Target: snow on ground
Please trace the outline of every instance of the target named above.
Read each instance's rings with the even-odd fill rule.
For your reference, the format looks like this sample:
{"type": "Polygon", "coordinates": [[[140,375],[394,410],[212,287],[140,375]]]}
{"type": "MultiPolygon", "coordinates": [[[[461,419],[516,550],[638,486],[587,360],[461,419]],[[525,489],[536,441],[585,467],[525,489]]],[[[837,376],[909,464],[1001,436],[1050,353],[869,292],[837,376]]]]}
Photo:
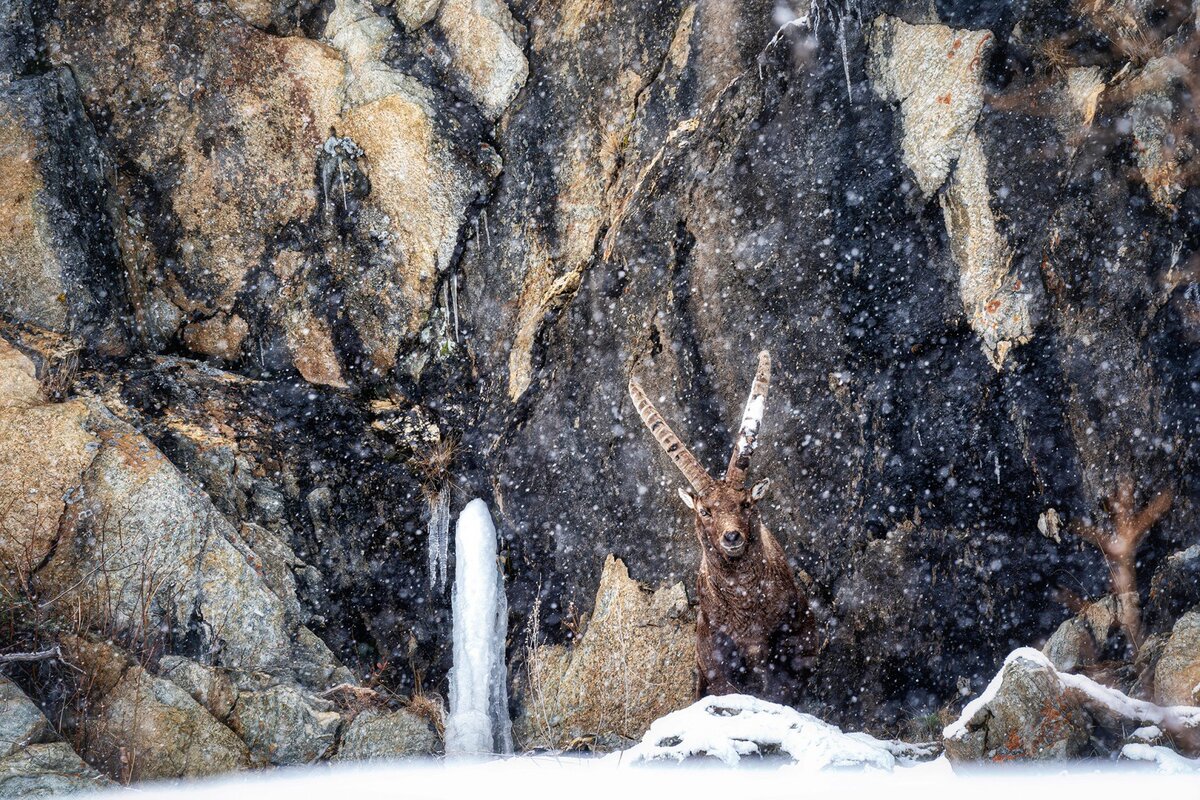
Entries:
{"type": "MultiPolygon", "coordinates": [[[[282,769],[267,773],[243,773],[226,779],[181,785],[140,787],[136,800],[419,800],[533,800],[544,797],[556,800],[741,800],[879,798],[890,800],[1002,800],[1075,797],[1090,800],[1152,796],[1172,800],[1188,800],[1199,795],[1197,775],[1164,773],[1150,764],[1134,763],[1122,769],[1080,764],[1026,770],[1012,765],[956,775],[944,759],[893,772],[832,771],[803,773],[790,769],[633,765],[602,759],[538,756],[525,756],[472,764],[455,761],[282,769]]],[[[131,796],[123,789],[105,794],[105,800],[131,796]]]]}
{"type": "MultiPolygon", "coordinates": [[[[1171,774],[1190,774],[1194,776],[1193,780],[1200,781],[1200,759],[1191,759],[1184,757],[1167,747],[1150,745],[1141,743],[1131,743],[1124,746],[1121,753],[1122,757],[1134,761],[1151,762],[1157,765],[1160,771],[1171,774]]],[[[1196,788],[1196,794],[1200,795],[1200,788],[1196,788]]]]}

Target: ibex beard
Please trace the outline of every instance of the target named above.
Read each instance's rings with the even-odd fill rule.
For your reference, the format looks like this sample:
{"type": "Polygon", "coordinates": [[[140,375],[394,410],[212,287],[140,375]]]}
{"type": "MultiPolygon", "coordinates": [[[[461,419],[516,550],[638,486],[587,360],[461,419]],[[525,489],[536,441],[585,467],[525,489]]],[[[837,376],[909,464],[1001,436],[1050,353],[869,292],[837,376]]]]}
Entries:
{"type": "Polygon", "coordinates": [[[796,704],[818,650],[817,627],[806,596],[797,583],[782,547],[763,523],[756,503],[764,497],[771,481],[763,479],[749,489],[744,487],[750,458],[755,449],[769,385],[771,364],[767,351],[759,354],[758,367],[726,473],[721,480],[714,480],[664,420],[634,378],[629,383],[630,398],[645,424],[691,485],[691,489],[679,488],[680,497],[692,511],[701,554],[697,588],[697,697],[742,692],[776,702],[796,704]]]}

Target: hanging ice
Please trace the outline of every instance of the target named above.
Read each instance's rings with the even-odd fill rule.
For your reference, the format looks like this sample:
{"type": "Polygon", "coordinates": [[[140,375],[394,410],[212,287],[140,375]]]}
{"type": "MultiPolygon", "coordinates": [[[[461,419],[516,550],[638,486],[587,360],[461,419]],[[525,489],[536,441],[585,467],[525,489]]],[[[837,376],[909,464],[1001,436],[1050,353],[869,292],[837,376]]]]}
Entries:
{"type": "Polygon", "coordinates": [[[448,486],[443,486],[433,495],[427,496],[428,526],[428,556],[429,582],[432,591],[439,592],[446,586],[447,576],[450,513],[449,502],[450,495],[448,486]]]}
{"type": "Polygon", "coordinates": [[[497,535],[486,504],[479,498],[469,503],[459,516],[455,533],[456,567],[452,600],[453,622],[453,665],[449,675],[450,707],[445,733],[445,747],[447,756],[512,752],[511,723],[508,716],[507,671],[504,657],[507,632],[507,606],[502,577],[497,562],[497,535]]]}

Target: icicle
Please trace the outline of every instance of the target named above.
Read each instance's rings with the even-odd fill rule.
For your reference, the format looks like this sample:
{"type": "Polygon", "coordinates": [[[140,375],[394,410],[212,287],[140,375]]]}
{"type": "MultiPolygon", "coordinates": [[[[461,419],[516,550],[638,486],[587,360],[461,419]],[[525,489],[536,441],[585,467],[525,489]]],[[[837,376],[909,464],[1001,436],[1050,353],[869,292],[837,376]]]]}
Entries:
{"type": "Polygon", "coordinates": [[[845,31],[845,14],[839,17],[838,24],[838,38],[845,75],[848,97],[851,103],[853,102],[852,93],[851,80],[848,61],[847,45],[845,31]]]}
{"type": "Polygon", "coordinates": [[[460,513],[455,534],[456,568],[452,602],[453,620],[453,665],[449,675],[450,707],[445,730],[445,749],[448,756],[512,753],[511,722],[508,716],[507,675],[505,644],[507,636],[507,607],[502,575],[497,564],[497,534],[486,504],[476,498],[460,513]]]}
{"type": "Polygon", "coordinates": [[[450,511],[449,506],[449,491],[447,486],[442,486],[434,496],[427,497],[428,523],[428,562],[430,587],[435,593],[444,590],[447,580],[450,511]]]}

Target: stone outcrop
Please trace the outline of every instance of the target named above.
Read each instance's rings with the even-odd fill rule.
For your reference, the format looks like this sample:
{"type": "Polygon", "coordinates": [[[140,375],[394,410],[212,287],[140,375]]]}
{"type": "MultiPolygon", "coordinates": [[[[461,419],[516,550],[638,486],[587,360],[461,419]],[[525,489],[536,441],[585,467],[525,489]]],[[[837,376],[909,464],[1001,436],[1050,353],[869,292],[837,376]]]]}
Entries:
{"type": "Polygon", "coordinates": [[[1200,608],[1183,615],[1174,625],[1164,645],[1155,669],[1154,695],[1158,703],[1165,705],[1179,705],[1200,706],[1200,608]]]}
{"type": "Polygon", "coordinates": [[[0,676],[0,798],[19,798],[45,796],[103,789],[112,783],[86,764],[67,743],[62,741],[40,709],[7,677],[0,676]]]}
{"type": "Polygon", "coordinates": [[[1165,707],[1131,698],[1082,676],[1059,672],[1045,656],[1029,647],[1014,651],[983,694],[965,706],[959,719],[943,731],[946,755],[955,763],[1057,760],[1090,756],[1104,757],[1119,753],[1130,735],[1140,730],[1168,731],[1176,747],[1190,751],[1200,746],[1200,707],[1165,707]]]}
{"type": "Polygon", "coordinates": [[[87,699],[80,729],[83,742],[82,752],[89,762],[125,781],[207,776],[247,768],[251,760],[246,744],[176,684],[150,673],[113,645],[74,639],[68,642],[67,655],[85,671],[87,699]]]}
{"type": "Polygon", "coordinates": [[[270,687],[240,692],[230,723],[249,746],[251,755],[258,764],[286,765],[310,763],[324,756],[334,745],[341,718],[333,709],[332,703],[306,693],[294,686],[279,684],[270,687]]]}
{"type": "Polygon", "coordinates": [[[563,748],[575,743],[601,749],[622,747],[639,738],[653,720],[687,705],[693,697],[695,682],[695,625],[682,584],[652,592],[631,579],[624,563],[610,555],[606,560],[592,613],[574,646],[538,645],[526,650],[524,713],[514,733],[524,746],[563,748]]]}
{"type": "Polygon", "coordinates": [[[436,752],[438,745],[437,736],[427,720],[405,709],[393,711],[366,710],[359,713],[345,727],[337,753],[337,759],[347,761],[380,760],[431,755],[436,752]]]}

